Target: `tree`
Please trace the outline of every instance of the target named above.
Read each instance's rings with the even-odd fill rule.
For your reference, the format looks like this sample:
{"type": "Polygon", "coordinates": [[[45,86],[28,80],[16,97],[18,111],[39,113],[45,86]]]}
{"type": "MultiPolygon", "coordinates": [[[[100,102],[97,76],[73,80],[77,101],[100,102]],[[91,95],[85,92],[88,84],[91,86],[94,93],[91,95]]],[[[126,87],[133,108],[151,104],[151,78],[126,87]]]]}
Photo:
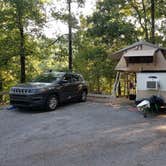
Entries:
{"type": "Polygon", "coordinates": [[[134,0],[127,0],[128,3],[126,8],[129,12],[130,11],[128,16],[134,17],[133,18],[134,22],[137,26],[135,27],[139,33],[140,34],[139,37],[140,38],[144,39],[153,43],[156,41],[160,44],[163,44],[165,39],[164,38],[164,27],[162,26],[166,20],[166,11],[164,10],[166,6],[166,5],[165,1],[161,0],[156,1],[152,0],[140,0],[142,1],[134,0]]]}
{"type": "Polygon", "coordinates": [[[69,35],[68,33],[69,39],[68,38],[69,42],[69,49],[68,47],[69,51],[69,71],[72,71],[72,51],[73,53],[72,48],[72,32],[71,17],[71,0],[67,0],[68,6],[68,15],[69,13],[68,23],[69,35]]]}
{"type": "Polygon", "coordinates": [[[152,0],[116,0],[118,1],[112,0],[104,0],[102,1],[98,1],[96,10],[93,14],[93,16],[89,18],[89,23],[92,25],[89,29],[90,34],[100,38],[100,41],[105,43],[111,47],[114,42],[116,46],[119,42],[124,44],[122,45],[127,45],[133,43],[133,42],[142,39],[154,43],[155,39],[159,44],[165,44],[165,30],[164,25],[166,21],[166,12],[164,9],[166,5],[165,1],[161,0],[156,1],[152,0]]]}
{"type": "Polygon", "coordinates": [[[153,0],[151,0],[151,27],[152,25],[151,32],[151,39],[152,43],[156,44],[155,43],[155,1],[153,0]]]}
{"type": "Polygon", "coordinates": [[[74,70],[81,73],[87,81],[89,86],[89,91],[97,93],[103,93],[101,92],[110,93],[110,89],[112,88],[112,81],[114,77],[114,69],[115,65],[111,58],[109,58],[109,52],[107,52],[107,47],[105,43],[95,44],[98,42],[98,38],[93,37],[89,36],[88,32],[87,31],[88,24],[86,18],[82,17],[81,15],[80,22],[81,20],[80,28],[77,32],[73,37],[73,47],[74,51],[73,66],[73,70],[74,70]]]}
{"type": "Polygon", "coordinates": [[[150,39],[150,33],[149,35],[150,27],[150,23],[148,14],[150,11],[150,3],[147,3],[147,0],[140,0],[142,1],[134,0],[127,0],[128,2],[129,3],[125,5],[129,5],[128,4],[130,5],[126,8],[131,12],[129,12],[131,16],[132,16],[135,21],[135,25],[138,22],[143,31],[141,34],[141,35],[146,36],[144,37],[146,41],[149,41],[150,39]]]}
{"type": "Polygon", "coordinates": [[[71,7],[72,2],[76,2],[79,6],[83,4],[84,4],[84,0],[75,0],[77,1],[70,0],[66,0],[67,7],[68,9],[68,13],[64,13],[59,11],[55,11],[55,7],[52,13],[53,17],[54,17],[59,20],[63,21],[63,22],[68,24],[68,32],[69,30],[68,35],[68,52],[69,56],[68,54],[69,71],[72,71],[73,67],[72,66],[73,60],[73,56],[72,41],[72,28],[77,28],[78,21],[77,21],[76,17],[72,14],[71,7]]]}
{"type": "Polygon", "coordinates": [[[26,50],[25,45],[26,39],[26,31],[30,25],[31,27],[32,25],[32,23],[36,25],[41,26],[44,20],[44,13],[41,12],[43,7],[43,2],[39,0],[38,1],[34,0],[4,0],[5,4],[10,11],[11,9],[10,17],[12,17],[13,23],[13,28],[15,28],[18,30],[19,36],[19,48],[20,64],[21,68],[20,69],[20,82],[25,82],[26,78],[25,64],[26,58],[26,50]]]}
{"type": "Polygon", "coordinates": [[[88,18],[88,22],[90,25],[88,29],[89,35],[93,37],[98,37],[98,42],[103,43],[104,43],[110,48],[116,43],[121,43],[121,45],[130,44],[137,39],[137,34],[135,30],[135,28],[127,17],[125,17],[126,14],[124,10],[124,6],[126,5],[126,2],[122,0],[114,1],[116,0],[106,0],[102,1],[99,1],[97,4],[96,10],[91,17],[88,18]]]}
{"type": "Polygon", "coordinates": [[[15,54],[17,53],[17,48],[16,50],[15,46],[18,42],[17,41],[18,39],[16,35],[16,31],[12,29],[14,28],[13,27],[12,18],[8,15],[10,15],[13,13],[13,9],[12,9],[8,6],[6,6],[4,1],[0,1],[0,9],[1,7],[0,14],[0,91],[3,91],[4,89],[4,84],[5,80],[4,75],[4,71],[8,69],[10,65],[10,61],[15,54]]]}

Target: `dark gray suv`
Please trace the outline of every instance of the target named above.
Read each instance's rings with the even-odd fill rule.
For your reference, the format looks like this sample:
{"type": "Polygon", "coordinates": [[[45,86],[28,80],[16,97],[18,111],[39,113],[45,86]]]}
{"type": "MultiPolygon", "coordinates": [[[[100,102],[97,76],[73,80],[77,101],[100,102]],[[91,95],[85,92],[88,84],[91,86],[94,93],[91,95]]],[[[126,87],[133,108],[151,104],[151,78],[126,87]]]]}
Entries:
{"type": "Polygon", "coordinates": [[[39,76],[31,82],[23,84],[20,84],[10,89],[10,104],[14,106],[19,108],[24,107],[39,107],[44,108],[47,110],[55,110],[59,103],[61,103],[65,101],[73,99],[77,99],[81,101],[86,101],[88,91],[86,83],[83,78],[80,74],[64,72],[56,72],[50,71],[39,76]]]}

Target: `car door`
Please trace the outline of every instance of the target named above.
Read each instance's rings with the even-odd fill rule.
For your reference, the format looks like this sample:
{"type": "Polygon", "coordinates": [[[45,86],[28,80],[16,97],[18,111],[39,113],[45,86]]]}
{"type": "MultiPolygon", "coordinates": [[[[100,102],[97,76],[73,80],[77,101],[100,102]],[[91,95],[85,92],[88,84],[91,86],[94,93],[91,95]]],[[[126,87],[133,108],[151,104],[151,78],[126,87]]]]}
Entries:
{"type": "Polygon", "coordinates": [[[72,75],[70,74],[65,74],[62,80],[63,83],[61,89],[61,98],[64,102],[64,100],[68,100],[72,98],[73,96],[73,88],[72,75]]]}
{"type": "Polygon", "coordinates": [[[74,74],[76,75],[72,75],[73,89],[73,96],[76,97],[80,95],[80,92],[82,88],[82,85],[78,75],[74,74]]]}

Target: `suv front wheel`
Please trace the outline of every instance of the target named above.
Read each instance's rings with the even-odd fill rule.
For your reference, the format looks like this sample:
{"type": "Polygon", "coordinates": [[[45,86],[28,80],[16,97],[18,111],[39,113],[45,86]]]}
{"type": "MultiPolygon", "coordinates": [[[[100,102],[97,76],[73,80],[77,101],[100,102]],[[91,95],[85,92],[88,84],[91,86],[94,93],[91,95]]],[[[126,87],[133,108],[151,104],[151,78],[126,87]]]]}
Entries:
{"type": "Polygon", "coordinates": [[[87,98],[87,93],[84,89],[84,91],[82,91],[80,101],[82,102],[86,102],[87,98]]]}
{"type": "Polygon", "coordinates": [[[58,104],[58,99],[56,95],[50,95],[47,100],[46,105],[46,109],[49,111],[53,111],[57,108],[58,104]]]}

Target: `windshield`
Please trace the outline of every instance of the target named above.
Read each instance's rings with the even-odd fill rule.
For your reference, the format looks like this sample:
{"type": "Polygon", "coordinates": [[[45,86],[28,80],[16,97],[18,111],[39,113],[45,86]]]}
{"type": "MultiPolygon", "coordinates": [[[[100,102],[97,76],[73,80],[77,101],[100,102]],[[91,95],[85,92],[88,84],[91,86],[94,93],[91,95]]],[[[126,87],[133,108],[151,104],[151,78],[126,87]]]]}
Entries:
{"type": "Polygon", "coordinates": [[[51,83],[60,81],[63,75],[62,73],[47,73],[43,74],[35,78],[32,82],[38,82],[47,83],[51,83]]]}

